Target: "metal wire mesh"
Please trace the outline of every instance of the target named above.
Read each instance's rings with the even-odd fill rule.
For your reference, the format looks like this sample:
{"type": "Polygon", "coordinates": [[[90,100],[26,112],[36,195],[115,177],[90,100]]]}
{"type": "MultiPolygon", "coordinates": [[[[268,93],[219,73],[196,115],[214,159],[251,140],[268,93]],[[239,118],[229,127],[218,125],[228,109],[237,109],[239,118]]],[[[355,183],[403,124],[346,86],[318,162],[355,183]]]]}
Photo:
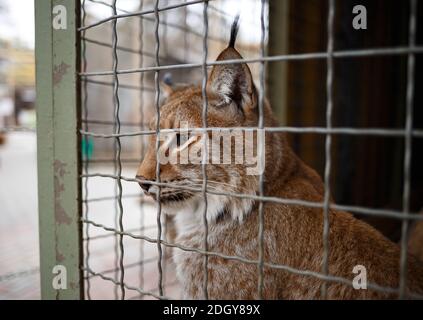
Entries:
{"type": "MultiPolygon", "coordinates": [[[[267,28],[267,0],[260,0],[261,12],[258,24],[261,31],[259,57],[219,61],[209,61],[209,41],[226,44],[226,38],[210,33],[209,26],[210,14],[230,24],[233,16],[215,5],[213,1],[198,0],[170,4],[166,1],[154,0],[151,9],[141,0],[135,12],[119,8],[117,0],[110,2],[91,0],[83,0],[82,5],[82,24],[79,29],[82,46],[82,68],[79,74],[84,94],[82,99],[83,117],[80,133],[83,139],[101,139],[113,141],[114,156],[101,159],[84,158],[81,177],[84,187],[84,214],[82,220],[85,230],[84,262],[86,298],[91,299],[92,280],[97,277],[114,285],[115,298],[128,298],[127,291],[133,292],[133,299],[149,297],[160,299],[174,298],[166,294],[166,289],[177,285],[177,281],[166,282],[168,258],[165,250],[171,248],[201,254],[204,258],[203,296],[208,299],[208,257],[215,257],[257,266],[257,288],[259,298],[263,297],[264,267],[282,270],[295,274],[325,280],[321,289],[323,299],[327,296],[327,283],[341,283],[351,286],[351,280],[329,274],[328,258],[330,250],[329,235],[330,227],[329,212],[333,209],[379,217],[386,217],[402,221],[400,272],[400,288],[387,288],[374,283],[367,284],[369,289],[406,296],[407,234],[409,221],[422,220],[422,216],[410,212],[410,190],[411,144],[412,138],[423,138],[423,130],[413,129],[414,74],[415,55],[423,53],[423,47],[416,45],[417,0],[410,0],[409,41],[407,46],[398,47],[334,51],[336,6],[334,0],[328,0],[327,47],[326,52],[319,52],[268,56],[266,52],[267,28]],[[260,129],[265,132],[312,133],[325,136],[324,202],[317,202],[264,196],[264,176],[260,176],[258,195],[224,192],[209,189],[205,161],[202,165],[203,182],[201,188],[183,187],[160,181],[160,164],[157,160],[155,181],[146,181],[127,177],[123,173],[122,164],[137,162],[141,159],[122,158],[122,139],[140,138],[141,154],[144,154],[145,137],[175,131],[160,129],[160,73],[167,70],[183,70],[200,69],[202,73],[202,95],[203,99],[202,128],[189,128],[192,132],[207,133],[221,128],[209,127],[207,121],[208,103],[206,91],[208,69],[217,65],[242,63],[259,64],[259,120],[256,127],[241,129],[246,130],[260,129]],[[407,78],[406,120],[404,129],[390,129],[333,127],[332,122],[335,59],[403,55],[408,59],[407,78]],[[404,156],[403,211],[379,209],[331,203],[330,181],[332,168],[331,163],[332,138],[335,135],[397,137],[403,138],[405,142],[404,156]],[[326,127],[264,127],[264,101],[266,94],[266,63],[278,61],[301,61],[313,59],[326,60],[327,69],[326,84],[326,127]],[[284,265],[278,265],[265,261],[263,249],[264,233],[264,220],[263,209],[266,203],[273,203],[303,206],[322,209],[324,220],[322,233],[324,252],[321,272],[297,269],[284,265]],[[258,231],[259,252],[257,261],[210,251],[208,246],[207,195],[221,195],[258,201],[259,226],[258,231]],[[203,220],[205,235],[202,249],[189,247],[167,241],[160,200],[160,189],[165,186],[201,193],[205,202],[203,220]],[[111,87],[113,91],[113,120],[97,120],[95,115],[88,113],[89,95],[88,85],[111,87]],[[158,187],[158,196],[156,224],[146,225],[144,200],[141,194],[124,194],[122,182],[151,184],[158,187]],[[91,246],[95,240],[102,241],[114,236],[114,266],[99,271],[91,267],[91,246]],[[133,90],[139,94],[139,105],[140,121],[121,121],[119,89],[133,90]],[[105,71],[88,71],[87,45],[101,46],[112,51],[112,68],[105,71]],[[129,47],[119,44],[118,20],[138,18],[138,47],[129,47]],[[174,29],[184,33],[184,60],[176,63],[168,60],[168,56],[161,46],[167,46],[166,39],[174,29]],[[115,202],[114,228],[95,221],[90,204],[110,200],[115,202]],[[141,198],[140,227],[125,230],[124,223],[125,212],[123,200],[141,198]],[[89,182],[93,178],[113,179],[115,185],[114,194],[110,196],[90,197],[89,182]],[[87,22],[86,3],[111,9],[111,16],[91,22],[87,22]],[[125,263],[125,242],[128,237],[141,242],[139,249],[139,261],[125,263]],[[110,23],[112,43],[88,37],[87,32],[110,23]],[[137,68],[124,69],[120,68],[118,51],[139,56],[139,64],[137,68]],[[148,116],[146,97],[148,93],[154,95],[155,130],[147,130],[148,116]],[[146,288],[145,274],[147,266],[156,263],[157,285],[146,288]],[[154,25],[154,51],[148,51],[144,32],[146,22],[154,25]],[[114,167],[113,173],[92,172],[89,167],[99,163],[112,163],[114,167]],[[139,267],[139,286],[126,283],[126,271],[139,267]],[[165,15],[182,8],[185,16],[183,24],[168,21],[165,15]],[[187,22],[190,15],[195,15],[203,21],[203,32],[192,29],[187,22]],[[158,256],[146,257],[144,243],[155,244],[158,256]],[[113,127],[113,133],[100,133],[92,131],[91,125],[113,127]],[[120,82],[120,76],[139,75],[138,84],[120,82]],[[202,49],[189,47],[190,36],[202,39],[202,49]],[[193,51],[201,56],[201,62],[188,62],[193,51]],[[149,73],[154,75],[153,87],[145,84],[149,73]],[[91,235],[91,226],[107,233],[91,235]],[[147,230],[156,230],[156,236],[149,236],[143,233],[147,230]],[[202,14],[189,8],[202,5],[202,14]],[[123,126],[134,131],[121,131],[123,126]],[[111,79],[107,82],[103,77],[111,79]]],[[[159,151],[159,139],[156,139],[156,156],[159,151]]],[[[409,292],[410,297],[423,297],[409,292]]],[[[202,155],[207,158],[207,148],[202,155]]]]}

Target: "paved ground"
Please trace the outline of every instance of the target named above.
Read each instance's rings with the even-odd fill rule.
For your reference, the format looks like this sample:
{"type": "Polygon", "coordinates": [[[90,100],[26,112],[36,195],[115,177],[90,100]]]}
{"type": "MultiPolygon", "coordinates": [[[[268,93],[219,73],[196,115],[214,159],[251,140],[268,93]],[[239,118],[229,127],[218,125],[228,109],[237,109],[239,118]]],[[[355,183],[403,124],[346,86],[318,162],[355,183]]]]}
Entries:
{"type": "Polygon", "coordinates": [[[36,139],[34,133],[15,133],[7,136],[6,145],[0,146],[0,278],[0,299],[39,299],[39,275],[37,271],[39,261],[37,208],[36,145],[36,139]],[[13,278],[12,273],[19,273],[28,270],[32,272],[13,278]]]}
{"type": "MultiPolygon", "coordinates": [[[[36,159],[36,139],[34,133],[15,133],[8,135],[7,144],[0,147],[0,299],[40,299],[38,269],[39,264],[37,198],[36,159]]],[[[129,286],[157,292],[158,273],[157,268],[157,245],[125,236],[124,247],[125,283],[129,286]],[[140,261],[146,261],[141,266],[140,261]]],[[[105,276],[118,279],[119,273],[113,271],[116,264],[116,238],[111,233],[91,225],[88,230],[90,238],[101,236],[100,238],[90,239],[88,266],[96,272],[102,272],[105,276]]],[[[141,208],[139,197],[123,198],[124,216],[123,220],[125,230],[129,230],[136,234],[143,234],[152,238],[157,237],[156,218],[156,209],[150,203],[141,208]],[[148,227],[144,230],[135,230],[143,225],[148,227]]],[[[88,208],[88,219],[111,227],[115,227],[115,200],[90,201],[88,208]]],[[[91,277],[89,281],[89,292],[92,299],[115,299],[117,290],[114,284],[99,277],[91,277]]],[[[106,178],[90,178],[88,199],[95,199],[101,197],[114,196],[114,181],[106,178]]],[[[179,298],[179,289],[174,277],[174,268],[169,259],[164,269],[165,296],[179,298]]],[[[126,196],[139,194],[139,186],[134,183],[123,183],[123,192],[126,196]]],[[[90,172],[113,173],[113,166],[90,166],[90,172]]],[[[136,168],[132,166],[124,166],[123,175],[134,176],[136,168]]],[[[137,291],[127,290],[126,298],[137,299],[139,295],[137,291]]]]}

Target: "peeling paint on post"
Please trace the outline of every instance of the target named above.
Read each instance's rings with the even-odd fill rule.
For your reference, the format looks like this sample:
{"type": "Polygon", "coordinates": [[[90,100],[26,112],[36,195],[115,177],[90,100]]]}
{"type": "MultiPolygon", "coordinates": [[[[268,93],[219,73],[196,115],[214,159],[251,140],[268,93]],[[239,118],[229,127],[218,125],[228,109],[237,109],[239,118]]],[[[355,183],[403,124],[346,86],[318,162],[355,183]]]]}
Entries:
{"type": "Polygon", "coordinates": [[[41,294],[43,299],[81,299],[83,290],[82,273],[80,269],[82,259],[81,240],[79,171],[78,102],[78,87],[77,70],[79,70],[79,50],[77,29],[79,16],[79,1],[57,0],[35,0],[36,44],[37,100],[37,134],[38,156],[38,176],[40,243],[41,294]],[[53,282],[54,275],[53,268],[59,264],[66,267],[67,289],[53,289],[53,282]],[[53,28],[54,10],[57,6],[65,7],[67,16],[62,22],[67,24],[61,28],[53,28]]]}

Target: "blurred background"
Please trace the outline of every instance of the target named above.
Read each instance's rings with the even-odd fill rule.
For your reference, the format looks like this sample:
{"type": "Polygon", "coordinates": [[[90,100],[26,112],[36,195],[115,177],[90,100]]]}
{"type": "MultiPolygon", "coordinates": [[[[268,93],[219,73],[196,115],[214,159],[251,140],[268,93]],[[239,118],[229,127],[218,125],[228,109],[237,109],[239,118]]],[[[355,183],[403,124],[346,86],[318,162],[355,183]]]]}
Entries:
{"type": "Polygon", "coordinates": [[[38,233],[36,146],[35,126],[35,69],[34,46],[34,14],[33,1],[27,0],[18,2],[11,0],[0,0],[0,299],[36,299],[40,298],[38,268],[39,264],[38,233]]]}
{"type": "MultiPolygon", "coordinates": [[[[39,299],[39,276],[35,117],[34,15],[33,0],[0,0],[0,299],[39,299]]],[[[407,55],[391,56],[382,56],[335,59],[333,127],[403,129],[405,122],[407,55]]],[[[335,203],[383,209],[402,210],[404,138],[335,135],[333,140],[331,185],[335,203]]],[[[267,95],[281,125],[300,127],[326,127],[326,60],[309,60],[272,62],[267,64],[267,95]]],[[[402,47],[408,45],[409,2],[390,0],[337,0],[335,23],[335,50],[402,47]],[[367,30],[355,30],[352,26],[352,8],[359,3],[367,8],[367,30]]],[[[327,0],[270,0],[266,13],[266,42],[269,55],[325,52],[327,43],[327,0]]],[[[213,60],[227,44],[230,26],[236,13],[241,13],[241,25],[237,48],[245,58],[259,57],[261,0],[216,0],[210,1],[209,16],[208,60],[213,60]]],[[[160,12],[160,64],[201,63],[203,58],[203,4],[197,4],[160,12]]],[[[119,69],[155,66],[154,14],[117,20],[119,69]]],[[[142,130],[154,113],[154,72],[119,75],[122,133],[142,130]]],[[[108,134],[113,132],[114,111],[112,77],[88,77],[81,84],[84,100],[81,126],[84,130],[108,134]]],[[[149,290],[157,283],[157,250],[155,246],[125,237],[125,251],[126,279],[128,283],[149,290]]],[[[112,70],[112,23],[105,23],[82,34],[82,69],[89,72],[112,70]]],[[[151,237],[156,237],[154,205],[141,197],[138,184],[124,182],[124,229],[151,237]]],[[[116,223],[115,182],[99,178],[89,178],[87,194],[84,190],[84,212],[94,221],[110,226],[116,223]]],[[[98,228],[84,229],[84,246],[91,268],[116,279],[117,245],[115,236],[98,228]]],[[[111,139],[83,138],[83,165],[87,162],[87,173],[114,173],[116,168],[113,159],[115,145],[111,139]]],[[[325,160],[324,148],[325,136],[316,134],[289,134],[291,145],[303,160],[323,175],[325,160]]],[[[411,212],[419,212],[423,206],[423,140],[415,138],[413,142],[411,192],[411,212]]],[[[145,149],[145,139],[140,136],[122,139],[123,176],[133,177],[145,149]]],[[[88,25],[112,14],[111,1],[85,0],[82,12],[82,23],[88,25]]],[[[415,71],[414,128],[423,129],[422,89],[423,65],[421,55],[417,53],[415,71]]],[[[100,278],[87,275],[92,298],[115,298],[117,294],[115,285],[100,278]]],[[[359,216],[373,225],[394,241],[400,240],[400,221],[359,216]]],[[[175,83],[201,83],[201,68],[175,70],[170,73],[175,83]]],[[[118,0],[118,14],[152,9],[155,1],[118,0]]],[[[166,281],[168,288],[166,294],[177,298],[178,287],[173,274],[172,262],[167,258],[166,281]]],[[[423,44],[423,7],[419,2],[417,20],[417,45],[423,44]]],[[[160,0],[160,7],[187,2],[182,0],[160,0]]],[[[250,64],[254,77],[258,81],[259,64],[250,64]]],[[[161,72],[160,79],[169,76],[161,72]]]]}

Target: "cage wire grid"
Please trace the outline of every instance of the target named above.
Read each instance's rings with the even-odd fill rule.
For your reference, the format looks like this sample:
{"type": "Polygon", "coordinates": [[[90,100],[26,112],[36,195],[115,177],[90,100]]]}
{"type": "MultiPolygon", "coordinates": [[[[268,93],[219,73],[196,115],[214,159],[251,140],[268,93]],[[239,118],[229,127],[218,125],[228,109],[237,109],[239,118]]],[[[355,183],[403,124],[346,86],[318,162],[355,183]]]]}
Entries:
{"type": "MultiPolygon", "coordinates": [[[[266,50],[268,0],[261,0],[260,27],[261,31],[260,56],[255,58],[215,61],[209,61],[208,41],[219,41],[226,44],[226,39],[209,34],[209,15],[211,11],[223,20],[232,20],[232,16],[213,4],[212,0],[187,1],[171,5],[166,1],[155,0],[153,9],[145,9],[144,1],[139,1],[139,8],[135,13],[118,8],[118,1],[114,0],[110,3],[97,0],[82,0],[80,33],[82,61],[81,71],[79,75],[82,87],[82,114],[80,135],[85,139],[91,138],[113,139],[114,159],[83,159],[81,179],[84,190],[82,222],[85,228],[84,261],[82,268],[85,275],[85,298],[91,299],[91,278],[98,277],[115,285],[114,298],[125,299],[127,290],[138,292],[140,298],[148,296],[158,299],[170,299],[165,293],[165,287],[176,283],[165,284],[166,247],[204,255],[204,273],[203,296],[208,299],[208,285],[207,270],[208,258],[212,256],[257,266],[257,295],[262,298],[264,268],[274,268],[295,274],[324,280],[321,290],[323,299],[327,297],[327,282],[339,283],[352,286],[351,280],[329,274],[328,259],[330,248],[328,237],[330,226],[329,213],[331,209],[347,211],[371,216],[386,217],[403,221],[401,230],[400,283],[398,288],[384,287],[375,283],[368,283],[368,289],[395,294],[400,298],[407,296],[421,299],[423,296],[415,293],[406,293],[407,251],[407,236],[409,221],[422,220],[421,216],[410,213],[410,178],[412,147],[412,138],[423,138],[423,130],[413,130],[414,75],[415,55],[423,53],[423,47],[416,45],[417,0],[410,0],[409,31],[408,46],[334,51],[334,21],[336,13],[336,0],[328,0],[327,37],[327,48],[325,52],[317,52],[268,56],[266,50]],[[180,70],[198,68],[202,70],[202,81],[201,86],[203,99],[202,128],[189,128],[190,131],[207,135],[210,131],[222,129],[208,126],[206,117],[208,105],[206,90],[208,68],[217,65],[243,63],[259,64],[259,120],[256,127],[242,129],[247,130],[261,129],[265,132],[312,133],[325,136],[324,198],[323,202],[276,198],[264,195],[264,175],[260,175],[258,195],[215,191],[207,188],[206,163],[202,162],[203,183],[201,188],[183,187],[160,181],[160,164],[157,160],[156,181],[146,181],[122,176],[122,163],[139,163],[140,159],[126,159],[121,157],[122,148],[121,139],[131,137],[143,137],[176,131],[176,129],[160,129],[160,87],[159,72],[169,70],[180,70]],[[407,58],[406,111],[406,121],[403,129],[388,129],[332,127],[334,74],[334,59],[404,54],[407,58]],[[331,152],[333,135],[400,137],[404,139],[405,146],[404,150],[402,211],[334,204],[330,202],[331,152]],[[266,88],[266,63],[278,61],[297,61],[311,59],[326,60],[327,69],[326,82],[326,127],[265,127],[263,111],[266,88]],[[324,247],[321,273],[263,261],[264,222],[263,209],[266,202],[310,207],[322,209],[324,220],[322,234],[324,247]],[[259,246],[258,259],[252,260],[237,256],[230,256],[209,250],[207,241],[208,223],[206,218],[207,206],[207,194],[255,200],[259,203],[259,223],[257,234],[259,246]],[[160,202],[160,189],[164,186],[201,193],[205,202],[203,220],[205,235],[202,249],[184,246],[177,243],[171,243],[163,236],[166,232],[160,202]],[[140,212],[140,227],[125,230],[122,223],[124,213],[122,200],[126,198],[143,198],[138,194],[122,194],[122,181],[154,185],[159,188],[156,225],[145,225],[144,212],[140,212]],[[104,121],[88,118],[88,84],[113,87],[114,121],[104,121]],[[90,265],[90,242],[114,236],[114,268],[95,272],[90,265]],[[166,51],[166,35],[173,28],[184,32],[184,63],[161,65],[161,45],[166,51]],[[140,93],[140,122],[124,122],[120,120],[119,88],[134,90],[140,93]],[[86,54],[87,43],[112,48],[113,64],[110,71],[87,71],[88,60],[86,54]],[[143,245],[139,246],[141,261],[124,265],[125,252],[123,242],[124,236],[157,245],[158,258],[144,259],[143,245]],[[135,49],[119,45],[117,20],[131,17],[139,18],[139,48],[135,49]],[[89,202],[113,200],[115,205],[115,225],[111,227],[96,222],[90,218],[89,202]],[[115,183],[115,195],[110,197],[89,198],[88,179],[97,177],[113,179],[115,183]],[[111,11],[111,16],[86,25],[86,6],[88,2],[108,7],[111,11]],[[156,130],[146,130],[144,92],[154,93],[156,120],[156,130]],[[203,4],[202,20],[204,25],[203,34],[193,29],[187,24],[188,14],[199,14],[187,11],[190,5],[203,4]],[[86,37],[86,31],[102,25],[111,22],[112,36],[111,43],[86,37]],[[156,288],[145,289],[143,281],[144,265],[157,262],[158,282],[156,288]],[[189,63],[189,51],[197,48],[189,48],[188,36],[202,37],[202,63],[189,63]],[[118,50],[139,56],[139,68],[119,69],[118,50]],[[155,52],[148,52],[144,46],[144,23],[154,23],[155,52]],[[90,163],[110,162],[114,163],[114,174],[90,173],[89,168],[90,163]],[[125,282],[125,269],[139,266],[140,286],[134,286],[125,282]],[[169,11],[184,7],[184,25],[167,21],[166,15],[169,11]],[[119,83],[119,75],[139,74],[139,85],[119,83]],[[91,131],[90,124],[113,126],[113,134],[102,134],[91,131]],[[144,77],[147,72],[154,72],[154,87],[144,87],[144,77]],[[90,237],[89,227],[99,228],[111,233],[90,237]],[[157,237],[151,237],[134,233],[145,230],[157,230],[157,237]],[[155,66],[144,66],[144,57],[154,58],[155,66]],[[122,132],[121,127],[139,128],[139,132],[122,132]],[[112,82],[91,79],[102,76],[112,76],[112,82]],[[160,37],[160,28],[164,33],[160,37]]],[[[159,139],[156,139],[156,157],[159,150],[159,139]]],[[[207,159],[207,147],[203,155],[203,160],[207,159]]],[[[226,129],[241,129],[235,127],[226,129]]]]}

